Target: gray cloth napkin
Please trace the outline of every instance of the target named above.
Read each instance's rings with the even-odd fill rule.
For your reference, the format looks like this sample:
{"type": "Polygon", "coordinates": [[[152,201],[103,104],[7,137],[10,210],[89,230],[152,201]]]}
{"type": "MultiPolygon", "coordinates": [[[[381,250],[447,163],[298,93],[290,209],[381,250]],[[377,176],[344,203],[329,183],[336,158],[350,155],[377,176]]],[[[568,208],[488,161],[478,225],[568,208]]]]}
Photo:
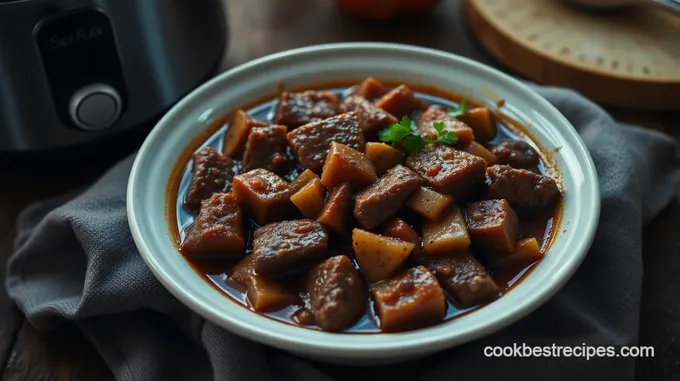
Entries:
{"type": "Polygon", "coordinates": [[[680,159],[676,142],[664,134],[617,123],[597,106],[571,91],[553,88],[535,87],[538,91],[560,110],[578,130],[592,155],[599,174],[602,197],[601,219],[593,246],[584,262],[572,279],[558,294],[533,314],[501,332],[469,344],[417,361],[382,367],[356,368],[324,364],[306,360],[248,341],[225,331],[191,312],[168,293],[153,276],[137,252],[128,228],[125,206],[126,185],[133,157],[126,158],[86,191],[31,205],[19,216],[15,255],[10,260],[6,285],[11,296],[33,325],[42,330],[54,329],[66,319],[75,322],[100,351],[118,380],[370,380],[388,378],[395,380],[438,380],[455,378],[462,380],[634,380],[634,358],[485,358],[483,352],[484,346],[504,346],[525,343],[530,346],[635,345],[637,340],[642,270],[641,253],[641,228],[665,207],[680,184],[680,159]]]}

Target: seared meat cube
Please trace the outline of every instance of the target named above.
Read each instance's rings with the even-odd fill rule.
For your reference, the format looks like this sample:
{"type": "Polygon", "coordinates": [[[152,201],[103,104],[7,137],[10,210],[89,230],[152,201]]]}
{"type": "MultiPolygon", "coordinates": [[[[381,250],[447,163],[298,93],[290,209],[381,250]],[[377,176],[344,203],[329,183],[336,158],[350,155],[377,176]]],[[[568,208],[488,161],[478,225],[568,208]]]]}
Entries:
{"type": "Polygon", "coordinates": [[[378,131],[389,126],[390,124],[398,122],[397,118],[360,96],[348,96],[342,103],[343,112],[355,112],[359,121],[362,130],[365,135],[374,134],[378,131]]]}
{"type": "Polygon", "coordinates": [[[210,147],[206,147],[193,155],[193,166],[191,182],[186,197],[185,203],[186,207],[192,210],[197,211],[200,207],[203,200],[209,198],[212,194],[225,191],[234,176],[233,163],[231,159],[223,155],[210,147]]]}
{"type": "Polygon", "coordinates": [[[467,111],[462,115],[457,118],[473,129],[475,135],[475,139],[479,141],[487,141],[493,139],[497,133],[496,118],[493,112],[487,107],[479,107],[467,111]]]}
{"type": "Polygon", "coordinates": [[[474,185],[484,180],[484,172],[486,168],[486,162],[478,157],[442,144],[429,144],[420,151],[411,153],[406,161],[407,166],[420,175],[426,184],[438,192],[451,195],[455,198],[461,198],[467,195],[474,185]]]}
{"type": "Polygon", "coordinates": [[[328,188],[331,188],[346,182],[349,182],[353,189],[361,189],[377,180],[375,171],[371,163],[365,155],[358,151],[337,142],[332,142],[328,155],[324,163],[321,179],[322,184],[328,188]]]}
{"type": "Polygon", "coordinates": [[[352,192],[350,183],[346,182],[331,189],[329,196],[317,220],[320,223],[337,233],[342,235],[346,234],[350,215],[350,209],[352,197],[352,192]]]}
{"type": "Polygon", "coordinates": [[[424,251],[430,256],[439,256],[467,251],[471,243],[469,234],[466,227],[465,221],[460,208],[455,208],[447,213],[438,221],[434,221],[428,220],[423,223],[423,231],[424,251]]]}
{"type": "Polygon", "coordinates": [[[337,332],[344,330],[352,326],[363,314],[366,310],[367,300],[366,284],[350,259],[344,255],[339,255],[328,259],[315,267],[309,272],[306,285],[310,301],[310,309],[317,323],[323,330],[337,332]]]}
{"type": "Polygon", "coordinates": [[[468,143],[474,140],[474,134],[471,128],[461,121],[447,114],[444,110],[430,106],[421,116],[418,120],[417,124],[418,130],[421,135],[427,135],[434,139],[439,135],[432,125],[435,122],[442,122],[445,126],[445,131],[451,131],[455,133],[458,138],[458,144],[463,145],[468,143]]]}
{"type": "Polygon", "coordinates": [[[438,221],[443,215],[454,201],[451,196],[441,194],[427,187],[420,187],[406,200],[406,205],[415,212],[428,219],[434,221],[438,221]]]}
{"type": "Polygon", "coordinates": [[[515,249],[519,228],[519,220],[517,215],[505,199],[495,199],[476,202],[468,205],[465,209],[467,228],[473,242],[478,246],[493,254],[511,254],[515,249]]]}
{"type": "Polygon", "coordinates": [[[208,199],[204,201],[194,224],[190,229],[180,247],[181,252],[189,257],[220,257],[239,258],[245,255],[244,225],[243,214],[232,194],[214,194],[208,199]]]}
{"type": "Polygon", "coordinates": [[[380,82],[374,78],[368,77],[360,84],[358,88],[353,95],[360,96],[366,99],[371,100],[383,96],[390,90],[380,82]]]}
{"type": "Polygon", "coordinates": [[[531,145],[524,141],[518,140],[511,141],[506,141],[498,144],[491,149],[491,152],[498,158],[498,164],[504,164],[516,168],[534,168],[539,164],[540,158],[537,152],[531,145]]]}
{"type": "Polygon", "coordinates": [[[409,269],[389,280],[372,286],[372,291],[378,316],[380,320],[380,326],[383,331],[392,332],[420,328],[441,322],[445,316],[446,306],[444,294],[436,278],[423,265],[409,269]]]}
{"type": "Polygon", "coordinates": [[[279,172],[286,166],[287,162],[285,153],[287,145],[286,135],[288,131],[285,125],[274,125],[272,126],[252,128],[247,141],[242,163],[242,168],[245,173],[254,169],[261,168],[274,172],[279,172]]]}
{"type": "Polygon", "coordinates": [[[293,204],[290,200],[291,192],[287,184],[282,178],[275,174],[263,169],[256,169],[249,172],[234,177],[233,190],[234,196],[239,203],[246,206],[254,215],[256,222],[261,225],[284,219],[294,210],[293,204]]]}
{"type": "Polygon", "coordinates": [[[289,144],[299,161],[301,167],[317,172],[322,169],[325,160],[329,152],[330,148],[332,142],[337,142],[359,151],[364,151],[364,137],[359,125],[359,121],[355,113],[346,113],[326,119],[304,125],[288,133],[288,138],[289,144]]]}
{"type": "Polygon", "coordinates": [[[243,110],[237,110],[234,115],[227,129],[224,137],[223,152],[224,156],[235,157],[240,153],[244,146],[250,132],[253,127],[264,127],[268,125],[268,123],[251,119],[243,110]]]}
{"type": "Polygon", "coordinates": [[[386,94],[376,101],[375,105],[398,118],[417,110],[425,110],[428,106],[428,104],[416,97],[412,90],[407,85],[401,85],[386,94]]]}
{"type": "Polygon", "coordinates": [[[439,281],[439,284],[454,297],[461,307],[468,307],[480,304],[489,301],[498,295],[500,289],[486,269],[469,253],[465,252],[437,258],[428,258],[429,263],[428,267],[435,275],[439,281]]]}
{"type": "Polygon", "coordinates": [[[303,92],[296,93],[284,92],[280,95],[275,116],[275,123],[287,126],[291,131],[299,126],[331,117],[339,114],[339,100],[337,95],[329,92],[308,90],[303,92]]]}
{"type": "Polygon", "coordinates": [[[501,165],[495,165],[488,168],[486,171],[487,182],[489,186],[488,197],[492,199],[505,199],[512,207],[522,207],[529,208],[544,207],[551,203],[560,193],[559,189],[555,181],[551,178],[523,169],[515,169],[509,166],[501,165]]]}
{"type": "Polygon", "coordinates": [[[417,190],[422,182],[421,178],[411,170],[401,165],[397,165],[374,183],[356,195],[353,214],[356,219],[363,228],[370,230],[394,216],[401,208],[408,197],[416,190],[417,190]]]}
{"type": "Polygon", "coordinates": [[[413,243],[415,246],[411,253],[418,261],[422,256],[422,242],[420,237],[416,231],[408,224],[404,221],[398,218],[393,218],[388,223],[382,234],[389,237],[393,237],[408,242],[413,243]]]}
{"type": "Polygon", "coordinates": [[[382,176],[390,169],[398,164],[403,164],[405,159],[404,153],[398,149],[384,143],[376,142],[366,142],[365,153],[373,165],[378,176],[382,176]]]}
{"type": "Polygon", "coordinates": [[[323,260],[326,255],[328,246],[328,236],[322,225],[317,222],[309,220],[295,220],[278,222],[263,226],[255,230],[253,243],[254,269],[259,276],[272,277],[285,275],[291,272],[303,270],[323,260]]]}

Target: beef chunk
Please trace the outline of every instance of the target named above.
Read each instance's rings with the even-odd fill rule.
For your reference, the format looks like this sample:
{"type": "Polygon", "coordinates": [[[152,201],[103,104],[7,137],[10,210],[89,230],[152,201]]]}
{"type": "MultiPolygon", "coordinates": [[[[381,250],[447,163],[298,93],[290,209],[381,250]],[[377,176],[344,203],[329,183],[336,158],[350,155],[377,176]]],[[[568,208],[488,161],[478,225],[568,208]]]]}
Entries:
{"type": "Polygon", "coordinates": [[[428,107],[427,103],[417,98],[411,89],[405,85],[401,85],[386,94],[376,101],[375,105],[398,118],[417,110],[423,110],[428,107]]]}
{"type": "Polygon", "coordinates": [[[446,306],[444,294],[436,278],[423,265],[407,270],[391,279],[373,286],[372,291],[378,316],[379,316],[381,329],[387,332],[402,331],[424,327],[441,322],[445,316],[446,306]]]}
{"type": "Polygon", "coordinates": [[[220,257],[239,258],[245,256],[244,223],[243,214],[232,194],[214,194],[208,199],[204,201],[194,224],[190,229],[180,247],[181,252],[189,257],[220,257]]]}
{"type": "Polygon", "coordinates": [[[475,135],[475,139],[479,141],[486,141],[491,140],[496,136],[497,132],[496,118],[492,110],[487,107],[480,107],[468,110],[462,115],[457,118],[473,129],[475,135]]]}
{"type": "Polygon", "coordinates": [[[277,222],[257,228],[254,234],[253,250],[254,260],[254,270],[259,276],[270,277],[281,276],[293,272],[303,270],[323,260],[327,252],[328,244],[328,236],[322,225],[317,222],[309,220],[297,220],[277,222]]]}
{"type": "Polygon", "coordinates": [[[247,141],[242,163],[243,172],[247,172],[257,168],[262,168],[274,172],[278,172],[285,168],[287,161],[285,154],[287,143],[286,136],[288,131],[285,125],[274,125],[265,127],[256,127],[252,128],[247,141]]]}
{"type": "Polygon", "coordinates": [[[371,100],[383,96],[390,90],[380,82],[374,78],[368,77],[361,83],[353,95],[361,96],[366,99],[371,100]]]}
{"type": "Polygon", "coordinates": [[[346,182],[331,189],[329,196],[317,220],[320,223],[337,233],[342,235],[346,234],[350,215],[350,209],[352,198],[352,192],[350,183],[346,182]]]}
{"type": "Polygon", "coordinates": [[[488,166],[496,164],[499,161],[495,154],[485,147],[477,142],[473,141],[468,144],[461,147],[460,149],[464,151],[479,157],[485,160],[488,166]]]}
{"type": "Polygon", "coordinates": [[[428,135],[433,138],[439,136],[433,125],[434,122],[442,122],[445,126],[445,131],[451,131],[455,133],[458,138],[458,144],[464,145],[474,140],[474,134],[471,128],[461,121],[447,114],[444,110],[430,106],[421,116],[418,120],[417,124],[418,130],[421,135],[428,135]]]}
{"type": "Polygon", "coordinates": [[[494,254],[511,254],[515,249],[519,228],[519,220],[517,215],[505,199],[496,199],[476,202],[468,205],[465,209],[467,228],[473,242],[478,246],[494,254]]]}
{"type": "Polygon", "coordinates": [[[468,307],[480,304],[489,301],[498,295],[500,289],[486,269],[469,253],[465,252],[437,258],[428,258],[428,267],[435,275],[439,281],[440,285],[452,295],[461,307],[468,307]]]}
{"type": "Polygon", "coordinates": [[[264,127],[268,125],[268,123],[251,119],[243,110],[237,110],[228,127],[224,136],[223,152],[224,156],[235,157],[240,153],[244,146],[250,132],[253,127],[264,127]]]}
{"type": "Polygon", "coordinates": [[[486,171],[487,182],[489,186],[488,197],[492,199],[505,199],[512,207],[523,207],[527,208],[544,207],[551,203],[560,193],[559,189],[555,181],[548,177],[523,169],[515,169],[509,166],[501,165],[495,165],[488,168],[486,171]]]}
{"type": "Polygon", "coordinates": [[[491,152],[496,156],[498,164],[504,164],[516,168],[534,168],[539,164],[540,158],[538,154],[530,144],[524,141],[518,140],[501,142],[493,147],[492,147],[491,152]]]}
{"type": "Polygon", "coordinates": [[[388,220],[396,214],[410,195],[419,188],[422,180],[419,176],[405,166],[397,165],[391,169],[382,177],[374,183],[356,195],[353,214],[356,219],[363,228],[369,230],[388,220]]]}
{"type": "Polygon", "coordinates": [[[203,200],[209,198],[212,194],[225,191],[234,176],[233,163],[231,159],[221,154],[210,147],[206,147],[193,155],[193,166],[192,177],[186,197],[185,204],[188,208],[195,211],[199,209],[203,200]]]}
{"type": "Polygon", "coordinates": [[[263,169],[256,169],[249,172],[234,177],[233,190],[234,196],[240,204],[245,205],[254,215],[255,219],[260,225],[284,219],[294,210],[293,204],[290,200],[291,192],[287,184],[282,178],[275,174],[263,169]]]}
{"type": "Polygon", "coordinates": [[[337,332],[347,329],[357,322],[366,310],[367,300],[366,284],[350,259],[344,255],[340,255],[328,259],[315,267],[309,272],[306,287],[310,301],[310,307],[316,322],[323,330],[337,332]]]}
{"type": "Polygon", "coordinates": [[[332,142],[337,142],[359,151],[364,151],[364,137],[359,125],[359,121],[355,113],[346,113],[304,125],[288,133],[288,138],[289,144],[299,161],[301,167],[317,172],[322,169],[325,160],[330,148],[332,142]]]}
{"type": "Polygon", "coordinates": [[[475,184],[483,181],[486,162],[478,157],[442,144],[429,144],[420,151],[411,153],[406,161],[407,166],[420,175],[428,186],[441,193],[452,195],[456,198],[462,198],[473,188],[475,184]]]}
{"type": "Polygon", "coordinates": [[[329,188],[348,182],[353,189],[361,189],[377,180],[375,171],[369,159],[362,153],[344,145],[336,142],[332,142],[330,150],[324,163],[321,181],[323,185],[329,188]]]}
{"type": "Polygon", "coordinates": [[[308,90],[303,92],[296,93],[284,92],[280,95],[275,116],[275,122],[286,126],[291,130],[299,126],[331,117],[339,114],[339,100],[337,95],[329,92],[308,90]]]}
{"type": "Polygon", "coordinates": [[[372,135],[394,123],[398,122],[397,118],[360,96],[348,96],[342,103],[343,112],[355,112],[360,123],[360,126],[364,134],[368,135],[372,135]]]}
{"type": "Polygon", "coordinates": [[[438,221],[434,221],[428,220],[423,223],[423,231],[424,251],[431,256],[440,256],[455,253],[464,252],[468,250],[471,242],[466,226],[465,221],[460,208],[455,208],[447,213],[438,221]]]}

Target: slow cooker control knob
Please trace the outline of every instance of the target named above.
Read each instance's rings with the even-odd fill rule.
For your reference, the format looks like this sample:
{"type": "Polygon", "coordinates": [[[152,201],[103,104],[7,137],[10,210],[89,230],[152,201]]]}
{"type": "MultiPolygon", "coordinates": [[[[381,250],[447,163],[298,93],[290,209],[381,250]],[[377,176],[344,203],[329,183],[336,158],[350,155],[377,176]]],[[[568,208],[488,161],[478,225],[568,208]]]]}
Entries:
{"type": "Polygon", "coordinates": [[[98,131],[103,130],[113,125],[118,119],[120,115],[122,106],[121,98],[116,89],[106,84],[97,83],[86,86],[76,91],[72,97],[69,106],[69,112],[73,121],[79,128],[89,131],[98,131]]]}

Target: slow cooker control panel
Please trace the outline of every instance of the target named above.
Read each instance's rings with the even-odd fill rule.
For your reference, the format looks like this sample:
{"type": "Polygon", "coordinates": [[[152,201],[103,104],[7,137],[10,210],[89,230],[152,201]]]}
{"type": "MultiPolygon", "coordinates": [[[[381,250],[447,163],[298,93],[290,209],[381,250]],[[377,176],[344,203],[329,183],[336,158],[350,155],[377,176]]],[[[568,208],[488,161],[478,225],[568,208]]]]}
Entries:
{"type": "Polygon", "coordinates": [[[107,15],[99,9],[87,8],[64,14],[49,16],[38,23],[35,35],[57,113],[61,121],[67,126],[88,131],[100,131],[112,127],[124,111],[127,99],[125,84],[112,25],[107,15]]]}

